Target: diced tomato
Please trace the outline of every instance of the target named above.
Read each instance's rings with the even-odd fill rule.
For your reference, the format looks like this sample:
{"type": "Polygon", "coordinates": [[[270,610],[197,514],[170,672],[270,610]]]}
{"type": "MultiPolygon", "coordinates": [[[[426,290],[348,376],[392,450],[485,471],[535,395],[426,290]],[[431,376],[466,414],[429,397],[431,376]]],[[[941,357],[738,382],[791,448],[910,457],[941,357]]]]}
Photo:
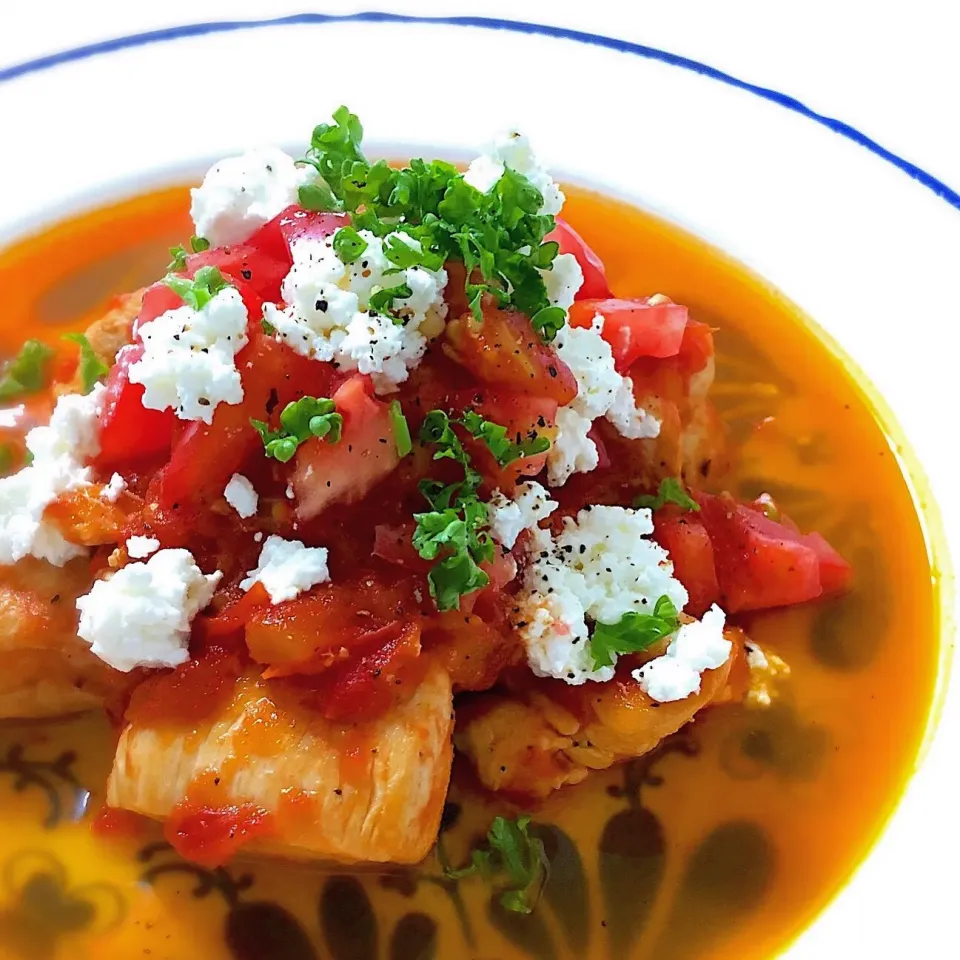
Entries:
{"type": "Polygon", "coordinates": [[[852,567],[818,532],[811,532],[801,538],[803,543],[815,552],[819,560],[820,581],[824,596],[841,593],[849,589],[852,578],[852,567]]]}
{"type": "Polygon", "coordinates": [[[330,669],[320,677],[317,683],[317,705],[327,719],[335,721],[353,721],[380,715],[413,687],[419,679],[423,664],[417,664],[421,651],[419,622],[396,622],[383,628],[378,639],[382,642],[377,647],[330,669]]]}
{"type": "MultiPolygon", "coordinates": [[[[201,267],[216,266],[223,275],[233,277],[244,282],[260,301],[276,302],[280,300],[280,286],[290,268],[290,262],[283,247],[281,258],[267,255],[251,242],[243,244],[215,248],[187,257],[187,276],[193,276],[201,267]]],[[[261,320],[259,314],[255,320],[261,320]]]]}
{"type": "Polygon", "coordinates": [[[720,591],[714,559],[714,550],[706,530],[695,514],[683,513],[670,506],[654,511],[655,540],[667,550],[673,563],[675,575],[688,591],[689,599],[687,610],[691,615],[699,617],[720,598],[720,591]]]}
{"type": "Polygon", "coordinates": [[[697,373],[705,368],[714,355],[713,329],[707,324],[692,319],[687,322],[676,361],[681,372],[689,376],[697,373]]]}
{"type": "Polygon", "coordinates": [[[142,407],[144,387],[129,381],[129,367],[140,359],[144,348],[139,345],[128,345],[121,350],[106,382],[100,436],[100,451],[94,462],[102,470],[107,471],[114,466],[132,459],[164,454],[170,448],[175,417],[172,410],[152,410],[142,407]]]}
{"type": "Polygon", "coordinates": [[[239,470],[246,458],[263,445],[251,422],[251,418],[268,421],[275,407],[278,415],[285,405],[305,395],[328,396],[338,376],[331,365],[303,357],[267,336],[255,334],[250,342],[237,354],[236,365],[240,372],[244,395],[241,404],[218,404],[210,425],[197,421],[190,422],[177,442],[160,482],[160,504],[168,509],[177,504],[212,500],[221,496],[230,476],[239,470]]]}
{"type": "Polygon", "coordinates": [[[252,803],[212,807],[196,805],[187,800],[181,802],[174,808],[164,826],[164,838],[184,858],[209,868],[223,865],[246,843],[252,839],[272,835],[274,828],[273,818],[268,811],[252,803]]]}
{"type": "Polygon", "coordinates": [[[429,571],[431,564],[420,557],[412,543],[415,524],[411,523],[395,525],[381,524],[375,527],[373,554],[387,562],[406,569],[425,573],[429,571]]]}
{"type": "Polygon", "coordinates": [[[372,396],[372,384],[367,376],[354,376],[340,387],[333,396],[337,411],[343,415],[342,439],[335,444],[320,438],[312,439],[301,445],[297,452],[292,483],[296,496],[298,516],[305,521],[315,517],[333,503],[351,503],[361,500],[373,487],[394,470],[399,460],[389,406],[372,396]]]}
{"type": "Polygon", "coordinates": [[[561,405],[569,403],[577,394],[576,378],[551,346],[543,343],[526,317],[518,312],[484,305],[483,320],[477,321],[471,313],[466,313],[449,322],[444,330],[443,349],[445,353],[475,376],[481,383],[504,387],[527,396],[546,397],[561,405]]]}
{"type": "MultiPolygon", "coordinates": [[[[556,418],[558,406],[555,400],[513,392],[491,391],[481,395],[481,401],[468,404],[485,418],[506,427],[508,435],[515,443],[538,437],[545,437],[552,442],[556,435],[556,418]]],[[[487,479],[491,487],[510,488],[520,477],[537,475],[546,464],[547,452],[517,459],[503,468],[496,463],[484,444],[478,442],[470,446],[471,453],[477,461],[478,467],[487,479]]]]}
{"type": "Polygon", "coordinates": [[[569,324],[574,327],[590,327],[598,313],[604,317],[602,336],[610,344],[617,370],[624,374],[637,359],[643,356],[665,358],[676,356],[680,349],[688,319],[688,308],[662,298],[640,298],[631,300],[614,299],[594,300],[583,299],[573,304],[569,312],[569,324]]]}
{"type": "Polygon", "coordinates": [[[207,641],[237,633],[242,630],[256,613],[270,604],[270,597],[261,582],[257,581],[248,591],[242,592],[240,596],[225,606],[220,612],[212,616],[200,617],[195,622],[195,630],[207,641]]]}
{"type": "MultiPolygon", "coordinates": [[[[293,244],[300,239],[323,239],[351,221],[349,215],[341,213],[327,213],[315,211],[306,211],[295,205],[286,209],[273,221],[288,251],[292,251],[293,244]]],[[[272,225],[268,224],[264,230],[272,225]]]]}
{"type": "Polygon", "coordinates": [[[730,613],[789,605],[819,598],[826,588],[838,589],[845,584],[849,566],[817,535],[804,536],[791,527],[768,518],[756,509],[736,502],[731,497],[700,494],[696,498],[701,507],[699,516],[712,541],[720,592],[720,604],[730,613]],[[821,553],[824,558],[821,576],[821,553]]]}
{"type": "Polygon", "coordinates": [[[556,241],[559,245],[559,253],[573,253],[582,271],[584,278],[583,283],[575,298],[576,300],[611,298],[613,294],[608,284],[603,263],[597,255],[586,243],[583,239],[564,219],[557,217],[555,229],[545,237],[545,241],[556,241]]]}

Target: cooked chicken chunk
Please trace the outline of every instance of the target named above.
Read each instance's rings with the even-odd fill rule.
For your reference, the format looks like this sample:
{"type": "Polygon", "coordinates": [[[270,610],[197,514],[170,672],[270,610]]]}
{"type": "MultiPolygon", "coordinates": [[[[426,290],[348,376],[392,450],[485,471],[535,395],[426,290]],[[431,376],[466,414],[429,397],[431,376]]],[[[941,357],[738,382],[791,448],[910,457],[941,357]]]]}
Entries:
{"type": "Polygon", "coordinates": [[[743,644],[738,631],[728,629],[726,636],[735,642],[735,653],[721,668],[703,673],[700,692],[680,701],[659,703],[652,700],[626,670],[618,670],[617,678],[606,683],[571,686],[559,680],[539,679],[524,669],[509,678],[509,695],[498,693],[482,695],[458,711],[457,748],[470,757],[484,786],[490,789],[528,797],[544,797],[560,787],[581,782],[591,770],[605,769],[616,763],[645,754],[692,719],[701,709],[723,695],[732,664],[743,644]]]}
{"type": "Polygon", "coordinates": [[[28,556],[12,566],[0,566],[0,718],[52,716],[107,705],[127,688],[133,678],[114,670],[90,653],[89,646],[77,637],[77,597],[89,591],[93,579],[86,559],[77,559],[60,568],[28,556]]]}
{"type": "MultiPolygon", "coordinates": [[[[204,847],[212,832],[209,825],[229,811],[255,811],[260,823],[250,847],[294,858],[325,858],[339,861],[417,863],[435,843],[452,761],[452,696],[450,678],[440,666],[431,665],[412,697],[382,717],[352,725],[327,721],[311,708],[301,686],[281,680],[264,681],[249,669],[230,684],[213,713],[170,722],[161,715],[137,717],[136,697],[129,715],[133,718],[121,735],[108,785],[107,804],[168,821],[166,834],[184,855],[212,863],[229,857],[237,843],[215,850],[204,847]],[[193,816],[199,837],[183,840],[193,816]]],[[[161,709],[169,697],[156,698],[161,709]]]]}

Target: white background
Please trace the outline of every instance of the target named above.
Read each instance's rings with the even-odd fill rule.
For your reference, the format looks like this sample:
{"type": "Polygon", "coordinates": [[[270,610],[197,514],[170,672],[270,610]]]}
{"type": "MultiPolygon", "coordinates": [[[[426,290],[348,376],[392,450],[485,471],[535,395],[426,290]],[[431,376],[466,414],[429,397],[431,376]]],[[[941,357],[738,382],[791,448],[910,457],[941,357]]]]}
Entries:
{"type": "Polygon", "coordinates": [[[340,13],[370,9],[433,15],[477,14],[550,23],[621,37],[696,59],[752,82],[793,95],[815,110],[844,120],[957,189],[960,185],[960,58],[955,51],[960,19],[959,0],[649,0],[407,0],[298,0],[81,0],[49,1],[0,0],[0,66],[6,66],[62,49],[110,37],[187,22],[281,16],[306,11],[340,13]]]}

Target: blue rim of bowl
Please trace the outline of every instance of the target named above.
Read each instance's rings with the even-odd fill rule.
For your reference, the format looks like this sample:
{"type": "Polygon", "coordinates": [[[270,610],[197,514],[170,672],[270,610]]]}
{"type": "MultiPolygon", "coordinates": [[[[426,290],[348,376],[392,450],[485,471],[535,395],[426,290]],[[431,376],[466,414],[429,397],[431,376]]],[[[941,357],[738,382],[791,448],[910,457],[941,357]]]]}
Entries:
{"type": "Polygon", "coordinates": [[[281,26],[350,23],[424,24],[479,28],[568,40],[631,54],[689,71],[767,100],[808,119],[855,143],[903,172],[956,209],[960,211],[960,194],[935,176],[883,146],[854,127],[840,120],[816,112],[794,97],[741,79],[704,63],[656,48],[607,36],[551,25],[476,16],[422,16],[373,11],[343,14],[302,13],[283,17],[234,21],[214,21],[180,25],[114,38],[69,49],[0,69],[0,83],[70,63],[117,51],[192,37],[281,26]]]}

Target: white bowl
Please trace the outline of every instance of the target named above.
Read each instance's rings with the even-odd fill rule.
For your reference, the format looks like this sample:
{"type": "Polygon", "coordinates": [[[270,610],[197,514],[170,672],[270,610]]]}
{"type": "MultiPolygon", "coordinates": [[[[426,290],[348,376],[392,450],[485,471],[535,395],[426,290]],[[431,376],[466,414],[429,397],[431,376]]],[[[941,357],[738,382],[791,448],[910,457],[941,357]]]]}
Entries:
{"type": "MultiPolygon", "coordinates": [[[[939,726],[920,768],[880,841],[848,886],[788,952],[792,958],[913,953],[938,956],[953,939],[955,883],[937,869],[957,842],[955,772],[960,752],[960,689],[945,680],[955,612],[945,542],[960,543],[954,354],[959,346],[960,195],[845,124],[819,116],[786,95],[757,88],[698,63],[650,48],[560,29],[467,18],[436,21],[379,14],[333,17],[309,14],[273,22],[195,25],[113,40],[0,71],[0,128],[5,132],[0,171],[0,241],[95,202],[194,172],[207,160],[256,143],[302,144],[314,124],[345,100],[385,147],[469,155],[487,125],[518,124],[555,172],[636,201],[712,241],[772,282],[815,319],[858,364],[883,397],[879,414],[897,444],[927,522],[946,615],[939,726]]],[[[903,625],[904,656],[910,656],[910,624],[903,625]]]]}

